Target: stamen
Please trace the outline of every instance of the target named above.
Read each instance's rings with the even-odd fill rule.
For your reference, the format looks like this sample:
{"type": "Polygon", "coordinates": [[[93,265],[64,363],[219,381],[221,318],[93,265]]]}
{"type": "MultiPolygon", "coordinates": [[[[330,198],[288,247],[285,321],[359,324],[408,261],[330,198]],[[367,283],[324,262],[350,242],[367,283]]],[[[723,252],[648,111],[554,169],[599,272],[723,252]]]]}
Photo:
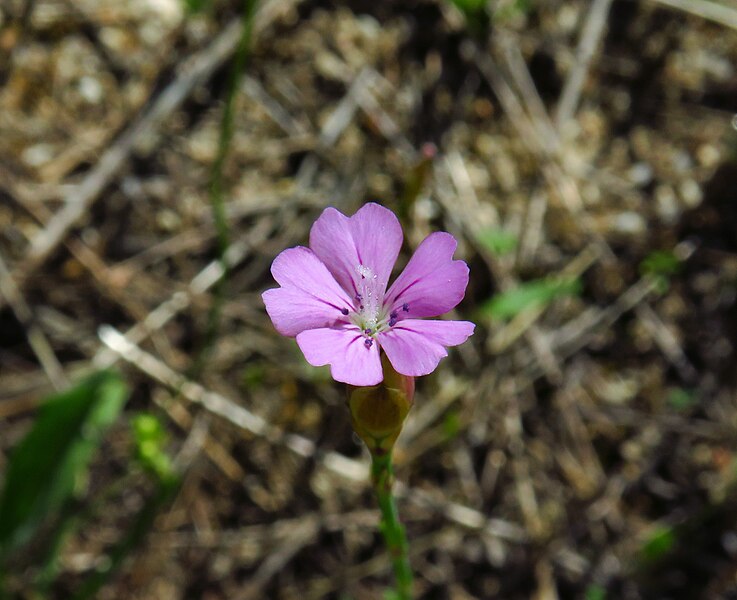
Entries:
{"type": "Polygon", "coordinates": [[[371,348],[373,344],[373,339],[371,338],[367,338],[364,340],[364,344],[366,348],[371,348]]]}
{"type": "Polygon", "coordinates": [[[381,306],[383,299],[383,288],[377,276],[369,266],[361,264],[355,267],[360,278],[356,283],[355,296],[358,307],[358,319],[362,328],[370,328],[373,332],[377,328],[381,312],[381,306]]]}
{"type": "Polygon", "coordinates": [[[342,307],[341,312],[343,315],[347,315],[349,314],[349,310],[347,308],[343,308],[342,307]]]}
{"type": "Polygon", "coordinates": [[[368,328],[364,329],[364,334],[368,336],[372,335],[373,331],[371,330],[373,329],[368,328]]]}
{"type": "Polygon", "coordinates": [[[407,312],[409,311],[409,307],[408,303],[404,303],[402,306],[402,310],[405,312],[407,312]]]}
{"type": "Polygon", "coordinates": [[[389,327],[393,327],[397,322],[398,320],[398,316],[396,311],[392,311],[390,314],[390,318],[388,323],[389,327]]]}

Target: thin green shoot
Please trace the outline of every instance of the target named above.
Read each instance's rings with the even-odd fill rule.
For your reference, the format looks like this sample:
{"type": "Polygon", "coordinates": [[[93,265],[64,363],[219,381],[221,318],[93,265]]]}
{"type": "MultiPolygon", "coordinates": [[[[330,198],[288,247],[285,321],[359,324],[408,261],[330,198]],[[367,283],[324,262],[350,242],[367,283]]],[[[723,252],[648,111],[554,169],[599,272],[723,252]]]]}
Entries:
{"type": "Polygon", "coordinates": [[[499,293],[484,304],[480,310],[481,315],[497,321],[509,320],[525,310],[536,307],[544,307],[559,298],[581,295],[582,285],[579,279],[569,278],[550,277],[523,283],[512,289],[499,293]]]}
{"type": "Polygon", "coordinates": [[[482,230],[477,236],[478,242],[486,249],[496,256],[505,256],[515,251],[518,245],[518,238],[513,234],[502,229],[496,228],[482,230]]]}

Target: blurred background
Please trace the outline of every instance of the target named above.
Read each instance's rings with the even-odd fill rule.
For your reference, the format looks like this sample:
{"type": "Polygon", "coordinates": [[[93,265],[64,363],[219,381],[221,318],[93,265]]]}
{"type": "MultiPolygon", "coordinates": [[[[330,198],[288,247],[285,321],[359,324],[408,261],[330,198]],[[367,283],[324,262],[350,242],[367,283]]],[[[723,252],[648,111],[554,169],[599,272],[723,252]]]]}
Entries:
{"type": "Polygon", "coordinates": [[[405,2],[350,0],[1,0],[0,5],[0,598],[379,599],[392,578],[367,477],[367,455],[350,428],[343,386],[305,362],[294,342],[275,333],[259,295],[274,284],[268,268],[281,249],[306,243],[310,226],[326,205],[351,214],[367,201],[378,201],[397,213],[407,235],[399,266],[430,231],[450,231],[472,273],[465,299],[449,317],[476,321],[476,334],[419,383],[416,402],[396,450],[399,508],[410,537],[417,597],[445,599],[709,599],[737,597],[736,395],[737,292],[737,3],[706,0],[412,0],[405,2]]]}

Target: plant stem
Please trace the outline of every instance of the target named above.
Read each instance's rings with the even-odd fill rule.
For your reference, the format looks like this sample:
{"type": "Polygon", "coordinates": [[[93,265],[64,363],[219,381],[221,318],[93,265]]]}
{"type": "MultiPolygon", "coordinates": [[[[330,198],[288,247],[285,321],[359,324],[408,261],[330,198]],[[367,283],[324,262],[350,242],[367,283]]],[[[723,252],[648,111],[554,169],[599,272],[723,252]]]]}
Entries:
{"type": "Polygon", "coordinates": [[[235,53],[228,81],[224,106],[221,121],[217,153],[211,170],[208,188],[213,220],[215,226],[217,243],[217,256],[223,270],[215,285],[213,305],[209,311],[203,344],[190,372],[190,378],[197,379],[204,369],[209,355],[215,343],[219,328],[229,274],[229,269],[226,259],[226,253],[230,243],[230,236],[224,197],[224,166],[229,153],[234,130],[235,101],[250,49],[250,45],[257,0],[243,0],[242,27],[241,37],[235,53]]]}
{"type": "Polygon", "coordinates": [[[380,529],[391,558],[396,581],[396,597],[400,600],[411,600],[413,577],[408,556],[408,543],[404,526],[400,523],[396,503],[391,491],[394,477],[391,451],[384,453],[372,453],[372,465],[371,474],[372,482],[382,516],[380,529]]]}

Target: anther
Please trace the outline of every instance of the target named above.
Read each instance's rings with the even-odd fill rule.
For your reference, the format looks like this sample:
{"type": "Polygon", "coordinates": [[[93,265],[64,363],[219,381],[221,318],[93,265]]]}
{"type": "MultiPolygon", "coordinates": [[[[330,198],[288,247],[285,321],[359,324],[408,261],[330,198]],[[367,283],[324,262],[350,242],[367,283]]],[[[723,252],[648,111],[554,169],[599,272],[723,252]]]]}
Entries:
{"type": "Polygon", "coordinates": [[[364,340],[364,344],[366,348],[371,348],[373,344],[373,339],[369,338],[368,338],[364,340]]]}
{"type": "Polygon", "coordinates": [[[409,311],[409,307],[408,303],[404,303],[402,306],[402,310],[405,312],[407,312],[409,311]]]}
{"type": "Polygon", "coordinates": [[[391,328],[392,327],[396,324],[398,320],[398,316],[396,311],[392,311],[390,314],[390,318],[388,324],[391,328]]]}
{"type": "Polygon", "coordinates": [[[370,336],[372,334],[372,330],[370,328],[366,328],[364,331],[364,334],[368,336],[370,336]]]}
{"type": "Polygon", "coordinates": [[[342,307],[341,312],[343,315],[347,315],[349,314],[349,310],[347,308],[343,308],[342,307]]]}

